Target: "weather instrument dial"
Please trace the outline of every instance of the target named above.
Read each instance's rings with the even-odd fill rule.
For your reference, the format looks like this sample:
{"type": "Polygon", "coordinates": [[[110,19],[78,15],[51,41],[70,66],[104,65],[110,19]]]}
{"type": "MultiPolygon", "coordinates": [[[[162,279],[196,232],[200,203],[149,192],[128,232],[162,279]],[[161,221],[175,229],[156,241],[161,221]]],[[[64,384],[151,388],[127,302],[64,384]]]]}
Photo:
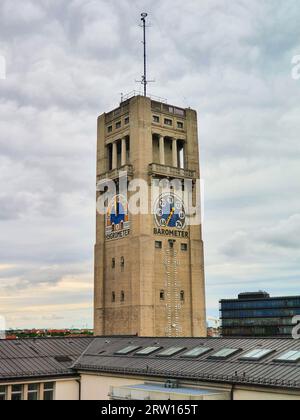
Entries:
{"type": "Polygon", "coordinates": [[[173,194],[162,194],[157,201],[154,208],[155,214],[155,220],[158,227],[165,228],[171,228],[184,229],[186,225],[186,214],[184,204],[182,200],[177,196],[173,194]]]}

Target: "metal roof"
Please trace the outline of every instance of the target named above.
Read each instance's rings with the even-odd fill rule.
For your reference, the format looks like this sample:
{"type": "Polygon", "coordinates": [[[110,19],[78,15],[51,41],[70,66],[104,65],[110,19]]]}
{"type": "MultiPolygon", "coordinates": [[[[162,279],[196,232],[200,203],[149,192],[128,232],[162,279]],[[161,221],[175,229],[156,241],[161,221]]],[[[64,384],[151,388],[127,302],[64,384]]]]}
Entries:
{"type": "Polygon", "coordinates": [[[92,341],[94,337],[64,337],[62,338],[51,338],[12,340],[0,340],[0,380],[8,380],[25,378],[46,377],[52,377],[68,375],[74,375],[75,371],[70,368],[76,360],[84,351],[92,341]],[[59,360],[63,360],[63,357],[71,359],[67,361],[60,362],[59,360]]]}
{"type": "Polygon", "coordinates": [[[0,382],[33,378],[59,377],[77,374],[77,371],[97,372],[148,377],[182,379],[219,383],[257,385],[259,386],[300,389],[300,362],[291,363],[281,362],[275,359],[288,351],[300,351],[300,341],[290,339],[252,338],[141,338],[140,337],[89,337],[12,340],[0,340],[0,382]],[[119,355],[115,353],[129,346],[135,346],[139,349],[151,347],[159,347],[158,351],[149,355],[135,355],[139,350],[134,351],[126,355],[119,355]],[[260,361],[250,360],[242,360],[243,355],[253,350],[262,348],[273,351],[260,361]],[[239,350],[224,360],[214,359],[210,355],[226,348],[239,350]],[[202,346],[212,350],[192,359],[185,358],[184,354],[189,351],[202,346]],[[184,348],[183,352],[162,358],[157,355],[162,351],[176,346],[184,348]]]}
{"type": "Polygon", "coordinates": [[[113,337],[111,338],[95,338],[83,354],[73,366],[76,370],[132,375],[139,375],[149,377],[199,380],[209,382],[254,385],[272,387],[300,389],[300,363],[280,363],[274,359],[289,350],[300,350],[300,341],[289,339],[281,339],[263,338],[259,339],[245,338],[162,338],[113,337]],[[160,352],[145,356],[137,356],[134,352],[127,355],[119,355],[115,353],[130,345],[144,348],[152,346],[159,346],[166,349],[176,346],[182,346],[187,351],[200,346],[209,347],[212,351],[192,360],[183,358],[181,353],[172,356],[161,358],[156,355],[160,352]],[[266,357],[259,361],[249,360],[241,360],[243,354],[258,348],[273,350],[266,357]],[[224,360],[211,359],[210,355],[225,348],[239,349],[238,352],[224,360]]]}

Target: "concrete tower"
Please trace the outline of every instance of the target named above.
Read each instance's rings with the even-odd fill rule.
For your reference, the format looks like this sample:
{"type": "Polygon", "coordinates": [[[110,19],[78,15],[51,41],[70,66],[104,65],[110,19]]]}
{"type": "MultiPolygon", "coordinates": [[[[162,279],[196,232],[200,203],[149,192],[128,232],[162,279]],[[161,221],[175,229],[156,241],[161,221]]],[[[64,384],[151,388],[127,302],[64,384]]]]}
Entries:
{"type": "MultiPolygon", "coordinates": [[[[186,224],[181,202],[176,196],[160,195],[155,204],[149,194],[149,214],[131,214],[127,209],[128,201],[117,193],[109,205],[106,215],[97,214],[97,233],[95,252],[95,303],[94,318],[96,335],[180,336],[206,336],[205,292],[203,247],[201,225],[191,226],[186,224]],[[163,207],[170,203],[170,212],[163,207]]],[[[144,180],[150,187],[154,179],[174,179],[195,181],[200,178],[197,124],[197,113],[192,110],[171,106],[147,97],[134,96],[121,103],[120,107],[98,118],[97,181],[108,179],[118,180],[120,171],[128,173],[128,181],[135,179],[144,180]]],[[[127,200],[132,196],[129,192],[127,200]]]]}

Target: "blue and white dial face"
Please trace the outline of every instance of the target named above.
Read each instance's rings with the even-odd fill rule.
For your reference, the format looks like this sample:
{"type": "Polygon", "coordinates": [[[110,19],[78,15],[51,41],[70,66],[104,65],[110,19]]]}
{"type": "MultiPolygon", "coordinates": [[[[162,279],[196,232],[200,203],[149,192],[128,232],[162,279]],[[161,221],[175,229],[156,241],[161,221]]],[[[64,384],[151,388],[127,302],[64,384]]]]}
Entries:
{"type": "Polygon", "coordinates": [[[128,235],[130,228],[129,216],[128,211],[128,203],[125,197],[121,195],[116,195],[111,201],[108,207],[106,215],[106,235],[107,239],[116,239],[123,238],[125,234],[128,235]]]}
{"type": "Polygon", "coordinates": [[[120,225],[120,224],[125,222],[125,218],[127,214],[127,209],[126,211],[119,197],[118,196],[115,200],[114,204],[112,206],[110,216],[110,222],[112,226],[120,225]]]}
{"type": "Polygon", "coordinates": [[[161,195],[157,201],[154,209],[155,215],[155,219],[156,223],[159,227],[183,229],[186,227],[186,216],[185,207],[183,201],[179,197],[174,194],[170,193],[166,193],[161,195]]]}

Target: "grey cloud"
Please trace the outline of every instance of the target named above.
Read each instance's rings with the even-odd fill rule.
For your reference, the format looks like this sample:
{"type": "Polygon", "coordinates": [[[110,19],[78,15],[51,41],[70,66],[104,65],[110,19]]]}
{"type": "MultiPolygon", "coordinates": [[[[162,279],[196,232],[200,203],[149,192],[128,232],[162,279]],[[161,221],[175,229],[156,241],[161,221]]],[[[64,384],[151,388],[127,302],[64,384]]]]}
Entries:
{"type": "MultiPolygon", "coordinates": [[[[158,81],[151,86],[151,93],[179,105],[198,109],[202,168],[202,175],[206,182],[206,209],[205,235],[207,270],[207,289],[209,302],[215,302],[211,310],[216,311],[218,299],[248,287],[270,286],[275,278],[274,292],[281,292],[278,272],[283,279],[286,291],[294,292],[297,269],[300,202],[299,197],[299,104],[300,96],[299,83],[292,81],[290,63],[293,54],[300,54],[299,0],[279,0],[253,1],[212,0],[208,2],[168,0],[155,4],[150,1],[62,0],[24,0],[16,7],[12,0],[2,0],[0,6],[0,54],[6,55],[8,72],[6,81],[0,81],[0,264],[16,264],[17,272],[1,272],[0,286],[13,278],[18,288],[31,289],[34,296],[40,284],[57,283],[66,273],[89,273],[91,284],[95,217],[94,202],[96,134],[96,119],[99,114],[117,106],[121,94],[140,87],[134,82],[142,73],[142,51],[139,12],[147,10],[152,25],[149,31],[149,75],[158,81]]],[[[57,323],[71,322],[71,315],[57,323]]]]}
{"type": "Polygon", "coordinates": [[[274,226],[266,227],[249,231],[240,231],[233,234],[231,238],[228,239],[222,248],[224,254],[232,258],[239,258],[258,261],[274,259],[278,258],[281,254],[285,259],[287,253],[290,258],[294,257],[299,259],[300,251],[300,215],[298,214],[292,216],[286,220],[282,221],[274,226]]]}
{"type": "MultiPolygon", "coordinates": [[[[76,276],[86,274],[90,268],[92,264],[83,263],[63,264],[57,261],[57,264],[39,266],[31,264],[25,264],[9,267],[1,270],[0,275],[1,284],[0,285],[0,290],[10,294],[25,289],[29,289],[33,287],[39,287],[43,285],[54,285],[62,281],[63,277],[68,276],[76,276]]],[[[70,293],[74,293],[74,291],[70,291],[70,293]]]]}

